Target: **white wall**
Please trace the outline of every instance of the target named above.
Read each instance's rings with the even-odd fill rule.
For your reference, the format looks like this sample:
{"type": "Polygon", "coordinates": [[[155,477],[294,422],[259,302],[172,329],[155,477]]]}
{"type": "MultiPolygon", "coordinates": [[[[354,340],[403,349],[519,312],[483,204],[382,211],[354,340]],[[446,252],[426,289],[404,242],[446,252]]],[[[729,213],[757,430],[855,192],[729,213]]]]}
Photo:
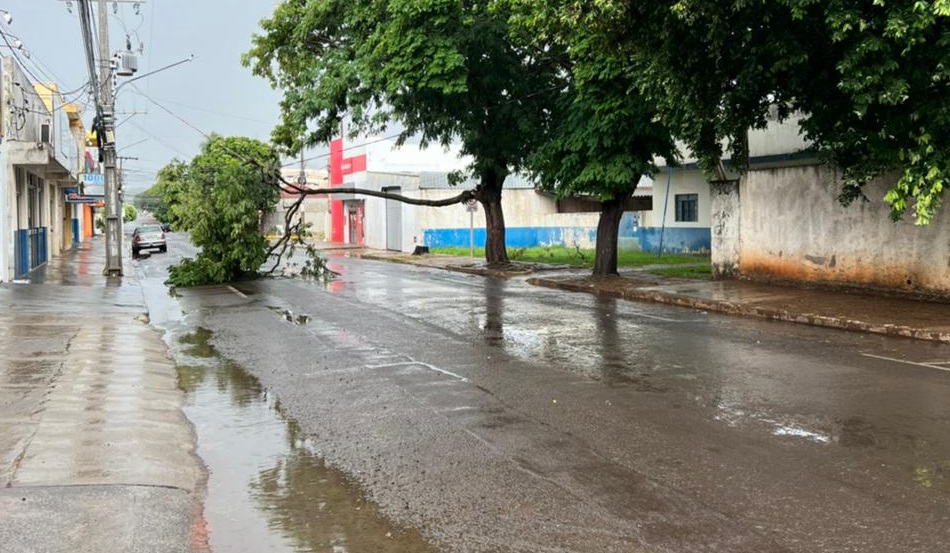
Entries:
{"type": "MultiPolygon", "coordinates": [[[[530,189],[513,189],[504,191],[502,195],[506,227],[525,227],[596,228],[599,213],[557,213],[553,198],[543,196],[530,189]]],[[[412,251],[416,245],[423,245],[424,231],[432,229],[446,229],[469,228],[470,216],[463,204],[440,207],[416,206],[400,203],[402,225],[401,230],[401,251],[412,251]]],[[[386,249],[386,200],[379,198],[365,197],[364,237],[366,247],[386,249]]],[[[414,190],[404,186],[401,194],[422,199],[435,200],[443,199],[458,195],[459,189],[436,189],[414,190]]],[[[485,229],[484,211],[480,203],[472,221],[475,229],[485,229]]],[[[594,244],[578,244],[585,248],[594,244]]]]}
{"type": "Polygon", "coordinates": [[[773,156],[799,152],[809,146],[800,133],[798,118],[792,118],[782,122],[770,121],[766,128],[749,131],[748,136],[750,157],[773,156]]]}
{"type": "Polygon", "coordinates": [[[866,186],[865,192],[870,202],[857,201],[847,209],[836,200],[841,188],[837,173],[812,164],[808,166],[752,171],[742,179],[739,190],[742,206],[740,229],[740,270],[744,275],[797,280],[848,283],[911,291],[930,291],[950,295],[950,206],[944,206],[929,226],[916,226],[910,221],[892,222],[888,216],[890,207],[881,199],[893,180],[880,179],[866,186]]]}
{"type": "Polygon", "coordinates": [[[702,171],[695,169],[678,169],[674,168],[671,180],[665,171],[654,176],[653,185],[653,212],[650,221],[650,226],[656,227],[664,225],[668,228],[707,228],[711,226],[710,207],[710,191],[709,184],[702,171]],[[698,194],[698,222],[679,222],[675,221],[676,208],[675,198],[676,194],[692,194],[698,194]],[[669,184],[673,188],[667,194],[669,184]],[[664,204],[666,213],[664,219],[664,204]]]}
{"type": "Polygon", "coordinates": [[[5,139],[0,139],[0,282],[12,280],[14,275],[13,265],[14,261],[14,240],[13,233],[15,224],[16,198],[15,171],[9,162],[8,150],[5,139]]]}

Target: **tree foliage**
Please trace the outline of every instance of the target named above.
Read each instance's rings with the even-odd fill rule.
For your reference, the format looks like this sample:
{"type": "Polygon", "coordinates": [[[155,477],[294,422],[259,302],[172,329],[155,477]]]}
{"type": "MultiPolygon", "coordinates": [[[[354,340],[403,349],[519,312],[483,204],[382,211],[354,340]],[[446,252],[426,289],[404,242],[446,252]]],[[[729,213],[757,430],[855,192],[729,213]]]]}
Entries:
{"type": "Polygon", "coordinates": [[[658,155],[675,162],[676,154],[671,131],[659,119],[654,104],[641,94],[635,73],[628,71],[629,64],[623,51],[605,47],[601,36],[597,31],[597,23],[602,15],[596,5],[513,0],[516,40],[535,45],[537,49],[559,56],[566,82],[552,106],[552,118],[542,141],[529,158],[528,169],[538,177],[541,188],[551,190],[559,196],[590,195],[599,198],[602,206],[597,232],[594,274],[604,275],[617,273],[617,235],[624,205],[636,189],[641,177],[651,175],[657,170],[653,161],[658,155]]]}
{"type": "Polygon", "coordinates": [[[456,0],[354,0],[286,1],[277,5],[272,17],[261,22],[263,33],[254,37],[252,49],[244,56],[244,63],[283,91],[280,123],[273,132],[274,141],[293,152],[304,144],[324,143],[337,135],[344,117],[355,131],[380,132],[393,125],[400,144],[411,137],[419,137],[423,146],[432,143],[447,146],[458,141],[462,154],[471,157],[470,170],[479,180],[474,196],[485,206],[487,232],[486,259],[491,263],[508,261],[504,245],[504,217],[500,205],[502,185],[509,172],[520,168],[532,147],[547,113],[545,94],[553,90],[557,72],[550,60],[533,56],[510,42],[507,12],[488,9],[491,2],[460,2],[456,0]]]}
{"type": "Polygon", "coordinates": [[[780,117],[797,116],[803,133],[826,159],[842,170],[844,182],[841,199],[846,203],[863,196],[863,186],[873,178],[896,173],[898,181],[885,196],[896,219],[910,209],[918,223],[929,222],[950,179],[950,159],[944,154],[950,147],[950,33],[948,0],[877,0],[862,2],[843,0],[730,0],[718,3],[693,0],[662,0],[636,3],[607,0],[596,3],[602,17],[591,23],[605,46],[624,52],[644,94],[658,106],[663,119],[697,156],[705,168],[715,175],[725,154],[741,169],[748,161],[746,132],[766,125],[770,111],[777,109],[780,117]]]}
{"type": "Polygon", "coordinates": [[[267,258],[267,242],[260,227],[261,214],[274,208],[278,199],[279,155],[270,146],[249,138],[212,136],[202,147],[201,152],[186,167],[176,161],[165,168],[174,179],[165,181],[164,191],[174,222],[180,229],[188,232],[192,243],[201,249],[196,259],[187,259],[169,269],[169,283],[179,286],[221,283],[256,273],[267,258]]]}
{"type": "MultiPolygon", "coordinates": [[[[801,107],[808,115],[803,125],[807,134],[835,163],[844,168],[846,200],[861,196],[861,188],[869,179],[892,172],[899,177],[885,197],[896,219],[909,210],[917,223],[927,223],[931,220],[950,181],[950,77],[950,0],[925,1],[915,0],[888,1],[878,0],[856,4],[838,0],[825,5],[820,29],[833,45],[833,67],[819,68],[834,75],[833,93],[823,96],[815,86],[802,95],[801,107]]],[[[813,6],[788,0],[792,8],[815,10],[813,6]]]]}
{"type": "Polygon", "coordinates": [[[156,176],[156,182],[142,194],[155,217],[162,222],[168,223],[174,227],[180,226],[176,210],[180,202],[179,199],[185,187],[185,179],[187,175],[187,164],[175,158],[159,170],[156,176]]]}
{"type": "Polygon", "coordinates": [[[122,218],[123,222],[134,221],[138,216],[138,211],[134,205],[125,203],[122,207],[122,218]]]}

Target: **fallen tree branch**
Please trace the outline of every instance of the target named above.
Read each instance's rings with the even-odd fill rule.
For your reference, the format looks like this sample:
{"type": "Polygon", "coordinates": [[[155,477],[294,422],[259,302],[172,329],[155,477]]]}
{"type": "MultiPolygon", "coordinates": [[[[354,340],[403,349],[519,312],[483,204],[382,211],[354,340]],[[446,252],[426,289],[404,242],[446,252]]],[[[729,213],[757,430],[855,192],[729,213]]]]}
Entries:
{"type": "Polygon", "coordinates": [[[282,191],[293,194],[298,194],[302,196],[343,194],[362,195],[390,199],[413,205],[440,207],[462,203],[475,198],[475,190],[466,190],[455,196],[439,200],[431,200],[414,198],[377,190],[370,189],[338,187],[309,189],[293,185],[281,186],[282,191]]]}

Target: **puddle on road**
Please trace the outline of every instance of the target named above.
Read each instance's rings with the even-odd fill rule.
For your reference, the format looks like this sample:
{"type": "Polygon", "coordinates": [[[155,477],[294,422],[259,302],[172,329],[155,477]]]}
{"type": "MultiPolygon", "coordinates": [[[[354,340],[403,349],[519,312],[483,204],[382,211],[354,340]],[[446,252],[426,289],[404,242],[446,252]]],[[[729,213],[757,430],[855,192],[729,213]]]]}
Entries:
{"type": "Polygon", "coordinates": [[[257,552],[398,553],[428,553],[432,551],[417,530],[394,527],[342,472],[327,466],[314,452],[314,446],[293,421],[285,418],[276,402],[252,375],[236,364],[220,358],[209,343],[210,332],[200,329],[179,339],[179,343],[173,345],[179,373],[179,385],[186,393],[185,413],[194,425],[198,438],[198,453],[209,471],[204,515],[207,525],[211,551],[225,553],[257,552]]]}

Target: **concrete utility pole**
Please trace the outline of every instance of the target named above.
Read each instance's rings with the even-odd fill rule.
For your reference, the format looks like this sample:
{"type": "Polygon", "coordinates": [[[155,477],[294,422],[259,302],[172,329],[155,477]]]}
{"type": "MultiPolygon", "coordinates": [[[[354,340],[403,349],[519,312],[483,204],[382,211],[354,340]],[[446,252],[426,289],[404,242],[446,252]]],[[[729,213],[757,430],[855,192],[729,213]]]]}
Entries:
{"type": "Polygon", "coordinates": [[[98,0],[99,53],[100,65],[99,71],[101,111],[100,128],[104,135],[101,140],[103,170],[105,179],[105,202],[106,216],[105,220],[106,262],[103,274],[110,277],[123,277],[122,258],[122,208],[117,179],[115,137],[114,100],[111,87],[112,77],[111,57],[109,45],[107,0],[98,0]]]}

